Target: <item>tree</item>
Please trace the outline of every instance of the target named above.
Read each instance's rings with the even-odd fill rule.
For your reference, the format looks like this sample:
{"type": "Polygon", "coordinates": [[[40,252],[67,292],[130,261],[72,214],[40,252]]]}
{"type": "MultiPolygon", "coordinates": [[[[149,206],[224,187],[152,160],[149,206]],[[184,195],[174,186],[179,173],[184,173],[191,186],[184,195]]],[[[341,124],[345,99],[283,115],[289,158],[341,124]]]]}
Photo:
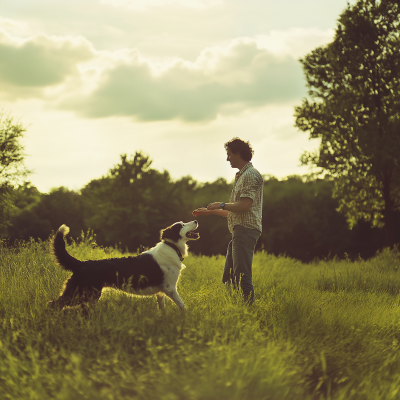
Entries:
{"type": "Polygon", "coordinates": [[[334,40],[329,44],[316,49],[300,60],[303,66],[309,91],[309,99],[304,99],[302,105],[295,109],[296,125],[299,129],[310,132],[310,138],[322,138],[318,152],[304,153],[301,158],[302,163],[314,165],[335,179],[334,195],[339,201],[339,210],[345,214],[351,226],[358,220],[371,221],[374,226],[385,225],[388,246],[393,244],[395,235],[393,212],[400,207],[400,23],[400,8],[398,0],[359,0],[353,7],[349,4],[340,17],[334,40]]]}
{"type": "Polygon", "coordinates": [[[4,112],[0,112],[0,236],[5,236],[10,223],[10,211],[12,207],[12,189],[26,177],[29,172],[24,165],[24,148],[21,142],[25,130],[20,121],[16,121],[15,118],[4,112]]]}
{"type": "MultiPolygon", "coordinates": [[[[120,163],[109,171],[108,175],[99,179],[93,180],[82,189],[82,194],[86,224],[95,231],[99,243],[107,245],[121,244],[123,249],[127,248],[131,251],[135,251],[142,246],[146,247],[153,246],[159,239],[159,231],[175,222],[185,214],[183,200],[193,183],[185,178],[179,183],[181,190],[180,196],[174,195],[174,185],[167,171],[160,172],[150,167],[152,162],[149,158],[140,152],[136,152],[134,156],[129,158],[126,154],[122,155],[120,163]],[[188,190],[183,188],[189,186],[188,190]]],[[[187,214],[191,213],[191,209],[187,209],[187,214]]]]}
{"type": "Polygon", "coordinates": [[[272,177],[264,182],[264,192],[263,219],[265,221],[262,234],[259,241],[267,252],[277,255],[282,254],[307,262],[317,257],[322,258],[331,255],[343,256],[345,252],[349,250],[348,246],[350,233],[348,230],[345,218],[336,211],[338,201],[332,198],[332,182],[327,180],[315,179],[311,177],[289,176],[284,180],[280,181],[272,177]]]}
{"type": "Polygon", "coordinates": [[[84,223],[83,209],[80,194],[64,187],[53,188],[48,195],[40,193],[37,188],[28,183],[18,187],[13,191],[14,207],[11,215],[9,231],[9,237],[12,242],[18,239],[22,239],[27,240],[31,237],[45,240],[64,223],[70,227],[72,236],[79,236],[82,231],[86,231],[87,227],[84,223]]]}
{"type": "MultiPolygon", "coordinates": [[[[227,223],[227,219],[219,216],[212,215],[205,217],[199,217],[199,226],[198,231],[202,239],[189,244],[192,252],[210,256],[218,254],[226,254],[228,244],[231,239],[231,235],[228,229],[227,223]]],[[[223,201],[228,202],[232,189],[232,182],[228,183],[224,178],[219,178],[213,182],[198,184],[195,190],[193,190],[191,195],[193,203],[191,210],[201,207],[207,206],[211,201],[223,201]]]]}

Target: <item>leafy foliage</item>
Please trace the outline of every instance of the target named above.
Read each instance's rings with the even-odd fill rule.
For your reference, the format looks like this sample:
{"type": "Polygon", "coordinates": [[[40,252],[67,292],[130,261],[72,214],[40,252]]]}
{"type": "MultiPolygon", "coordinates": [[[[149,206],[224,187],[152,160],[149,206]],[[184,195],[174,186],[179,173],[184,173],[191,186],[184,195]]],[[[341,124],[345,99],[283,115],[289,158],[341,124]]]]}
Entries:
{"type": "Polygon", "coordinates": [[[20,122],[10,115],[1,110],[0,115],[0,236],[5,235],[10,224],[10,215],[13,205],[12,188],[23,180],[29,173],[24,164],[24,148],[21,142],[25,129],[20,122]]]}
{"type": "Polygon", "coordinates": [[[387,225],[388,239],[393,244],[394,237],[393,210],[398,209],[400,205],[400,98],[400,6],[397,0],[360,0],[354,5],[349,5],[340,17],[334,40],[328,45],[317,48],[301,60],[304,70],[309,91],[309,99],[304,99],[302,105],[295,110],[297,128],[310,133],[310,138],[321,138],[320,150],[315,153],[304,153],[301,160],[303,164],[313,164],[330,174],[336,180],[334,194],[339,200],[339,210],[345,214],[351,226],[361,219],[370,221],[377,226],[387,225]]]}
{"type": "Polygon", "coordinates": [[[56,230],[67,220],[70,227],[77,233],[87,229],[83,219],[83,209],[80,195],[76,192],[63,187],[52,189],[49,194],[41,194],[35,187],[26,183],[14,191],[15,206],[12,217],[12,225],[9,229],[9,237],[13,239],[21,239],[28,240],[31,236],[44,240],[49,236],[49,233],[56,230]]]}
{"type": "MultiPolygon", "coordinates": [[[[132,252],[153,246],[159,239],[159,230],[177,221],[193,220],[192,211],[213,201],[228,201],[232,185],[222,178],[210,183],[198,183],[189,176],[173,181],[167,171],[160,172],[151,168],[151,160],[139,151],[133,156],[122,155],[120,163],[112,168],[106,176],[91,181],[79,193],[62,187],[53,189],[49,194],[43,194],[27,182],[13,191],[14,205],[8,236],[11,242],[22,239],[27,240],[31,237],[44,240],[64,222],[71,227],[71,239],[78,237],[90,230],[96,235],[96,241],[103,246],[115,246],[132,252]]],[[[292,176],[280,181],[273,177],[266,177],[264,185],[263,232],[256,249],[262,248],[275,255],[284,254],[305,261],[337,255],[343,257],[345,253],[352,258],[373,256],[384,244],[380,238],[380,229],[371,229],[370,223],[360,222],[350,231],[343,216],[337,213],[338,201],[332,198],[333,182],[312,177],[292,176]]],[[[225,218],[214,216],[198,217],[201,240],[189,243],[192,254],[217,255],[226,253],[227,245],[231,238],[225,218]]],[[[400,215],[395,214],[396,226],[400,227],[400,215]]],[[[395,234],[400,238],[400,231],[395,234]]]]}
{"type": "Polygon", "coordinates": [[[24,153],[24,148],[21,142],[25,129],[20,122],[15,120],[15,118],[8,114],[1,112],[0,115],[0,185],[13,185],[18,182],[19,182],[22,177],[25,177],[28,172],[23,163],[25,154],[24,153]]]}
{"type": "Polygon", "coordinates": [[[92,181],[82,189],[82,199],[85,212],[85,224],[96,231],[100,240],[106,243],[119,243],[133,252],[142,246],[149,247],[159,240],[159,233],[160,229],[170,225],[172,214],[179,220],[187,217],[190,213],[193,205],[187,202],[190,198],[187,194],[196,188],[196,183],[190,178],[183,178],[175,183],[173,183],[167,171],[161,172],[150,168],[151,162],[148,157],[137,151],[131,160],[125,155],[121,155],[121,163],[111,169],[108,175],[99,179],[92,181]]]}
{"type": "Polygon", "coordinates": [[[265,222],[265,227],[262,234],[261,242],[265,244],[265,251],[276,254],[285,254],[308,262],[317,256],[322,257],[330,254],[343,255],[345,251],[349,251],[351,233],[347,228],[345,218],[336,212],[337,201],[332,198],[332,182],[321,180],[312,180],[304,182],[299,176],[292,176],[283,181],[272,179],[266,181],[264,192],[265,201],[263,209],[263,218],[265,222]]]}

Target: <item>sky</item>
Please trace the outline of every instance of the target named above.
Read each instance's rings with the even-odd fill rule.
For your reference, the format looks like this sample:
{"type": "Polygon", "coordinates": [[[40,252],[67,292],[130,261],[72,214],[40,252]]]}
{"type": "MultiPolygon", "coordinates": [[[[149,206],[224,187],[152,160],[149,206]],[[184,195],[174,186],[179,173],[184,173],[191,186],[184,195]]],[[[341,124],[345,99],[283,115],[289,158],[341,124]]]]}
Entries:
{"type": "Polygon", "coordinates": [[[254,150],[253,165],[264,175],[272,175],[280,179],[295,174],[308,174],[309,167],[299,165],[301,153],[318,149],[319,142],[295,127],[294,109],[308,95],[300,59],[317,47],[332,42],[338,18],[347,5],[345,0],[0,0],[0,109],[16,117],[26,128],[23,142],[26,155],[25,164],[32,172],[28,179],[43,193],[61,186],[78,191],[92,180],[106,175],[110,169],[119,163],[121,154],[133,155],[138,150],[151,158],[153,169],[168,171],[174,180],[189,175],[199,182],[212,182],[221,177],[231,182],[237,170],[232,170],[226,159],[224,144],[235,136],[250,142],[254,150]]]}

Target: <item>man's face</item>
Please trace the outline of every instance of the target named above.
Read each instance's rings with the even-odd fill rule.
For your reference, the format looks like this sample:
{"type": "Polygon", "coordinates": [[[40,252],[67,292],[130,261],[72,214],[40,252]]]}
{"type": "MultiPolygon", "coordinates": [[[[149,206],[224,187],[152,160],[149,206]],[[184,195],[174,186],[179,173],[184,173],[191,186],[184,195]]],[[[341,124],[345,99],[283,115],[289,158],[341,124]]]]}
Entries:
{"type": "Polygon", "coordinates": [[[227,161],[229,161],[231,165],[232,168],[240,168],[239,166],[241,161],[242,161],[241,157],[239,153],[235,154],[228,148],[227,151],[227,161]]]}

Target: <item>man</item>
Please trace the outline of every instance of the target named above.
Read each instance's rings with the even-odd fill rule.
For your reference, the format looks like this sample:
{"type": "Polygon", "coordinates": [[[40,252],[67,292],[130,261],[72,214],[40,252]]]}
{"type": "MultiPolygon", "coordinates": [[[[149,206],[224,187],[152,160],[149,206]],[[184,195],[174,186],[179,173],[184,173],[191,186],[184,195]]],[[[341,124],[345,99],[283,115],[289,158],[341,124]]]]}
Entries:
{"type": "Polygon", "coordinates": [[[232,234],[232,239],[228,246],[223,274],[223,283],[231,284],[236,288],[241,287],[245,301],[252,305],[254,298],[254,288],[252,282],[252,263],[255,247],[262,230],[263,181],[261,174],[255,169],[250,161],[254,153],[250,143],[236,137],[224,145],[227,152],[227,159],[233,168],[239,169],[236,175],[229,203],[219,202],[210,203],[206,208],[199,208],[193,211],[193,216],[206,215],[217,215],[227,217],[229,230],[232,234]]]}

